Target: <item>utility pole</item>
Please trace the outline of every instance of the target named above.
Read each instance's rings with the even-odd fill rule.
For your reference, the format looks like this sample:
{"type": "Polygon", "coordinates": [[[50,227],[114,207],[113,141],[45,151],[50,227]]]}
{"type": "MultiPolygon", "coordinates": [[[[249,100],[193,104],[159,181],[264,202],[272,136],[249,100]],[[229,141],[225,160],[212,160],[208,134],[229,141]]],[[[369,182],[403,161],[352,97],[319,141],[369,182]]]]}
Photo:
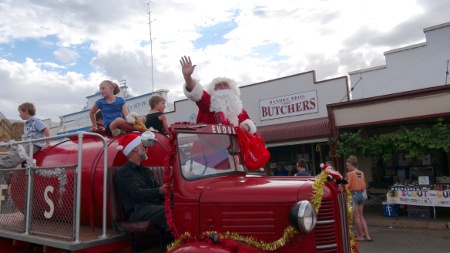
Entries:
{"type": "Polygon", "coordinates": [[[153,44],[152,34],[151,23],[155,20],[151,20],[151,15],[150,6],[151,2],[150,1],[146,3],[148,6],[148,15],[149,33],[150,39],[151,57],[151,76],[152,92],[154,92],[154,76],[153,67],[153,48],[152,50],[153,44]]]}

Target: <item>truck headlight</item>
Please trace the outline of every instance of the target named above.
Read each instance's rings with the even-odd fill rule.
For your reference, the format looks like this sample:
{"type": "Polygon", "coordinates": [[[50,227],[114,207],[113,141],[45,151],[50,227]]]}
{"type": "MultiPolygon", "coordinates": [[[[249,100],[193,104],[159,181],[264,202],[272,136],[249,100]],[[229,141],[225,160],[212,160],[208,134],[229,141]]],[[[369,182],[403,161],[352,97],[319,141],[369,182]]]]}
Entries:
{"type": "Polygon", "coordinates": [[[295,204],[290,210],[289,215],[289,219],[292,225],[296,228],[301,232],[306,233],[310,233],[314,228],[316,224],[317,220],[317,215],[315,210],[311,203],[309,201],[303,200],[305,201],[300,201],[295,204]]]}

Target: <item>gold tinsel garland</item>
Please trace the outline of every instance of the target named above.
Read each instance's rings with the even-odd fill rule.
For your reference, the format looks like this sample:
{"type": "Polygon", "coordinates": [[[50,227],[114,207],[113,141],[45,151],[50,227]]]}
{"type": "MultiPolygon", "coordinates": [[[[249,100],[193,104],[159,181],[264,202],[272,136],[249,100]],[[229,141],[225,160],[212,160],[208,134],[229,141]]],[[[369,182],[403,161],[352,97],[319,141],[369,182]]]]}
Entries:
{"type": "MultiPolygon", "coordinates": [[[[228,239],[241,242],[261,250],[268,251],[273,251],[284,246],[289,240],[299,233],[294,227],[288,226],[284,231],[282,237],[277,240],[270,242],[266,242],[258,240],[252,237],[248,237],[240,236],[239,234],[230,232],[221,233],[214,231],[204,231],[200,237],[192,237],[190,233],[186,232],[166,248],[170,251],[190,241],[197,241],[201,239],[207,238],[213,234],[217,234],[222,239],[228,239]]],[[[323,171],[318,179],[316,179],[312,186],[313,190],[313,195],[310,201],[318,214],[321,205],[323,194],[323,187],[327,180],[328,172],[323,171]]],[[[352,208],[350,204],[352,199],[349,191],[347,187],[345,187],[347,195],[347,203],[349,224],[351,224],[353,220],[352,208]]],[[[354,253],[354,248],[357,244],[354,240],[354,235],[349,227],[349,233],[351,249],[351,252],[354,253]]]]}
{"type": "Polygon", "coordinates": [[[318,179],[316,179],[312,187],[313,191],[313,195],[310,202],[313,206],[314,207],[317,214],[319,213],[319,210],[321,205],[323,194],[323,187],[327,180],[328,173],[324,171],[323,171],[318,179]]]}
{"type": "MultiPolygon", "coordinates": [[[[222,239],[230,239],[234,241],[238,241],[262,250],[267,251],[273,251],[284,246],[292,237],[299,233],[294,227],[288,226],[284,231],[283,236],[277,240],[270,242],[266,242],[258,240],[252,237],[243,237],[236,233],[228,232],[228,231],[223,234],[215,231],[209,231],[203,232],[201,238],[208,237],[213,234],[217,234],[222,239]]],[[[182,245],[188,241],[195,241],[196,239],[192,237],[190,233],[187,232],[182,235],[170,245],[168,247],[168,252],[182,245]]]]}
{"type": "Polygon", "coordinates": [[[349,236],[351,248],[351,253],[354,253],[357,246],[357,244],[355,240],[354,235],[351,228],[352,228],[353,218],[353,213],[352,196],[349,189],[346,184],[345,188],[347,196],[347,210],[349,226],[349,236]]]}

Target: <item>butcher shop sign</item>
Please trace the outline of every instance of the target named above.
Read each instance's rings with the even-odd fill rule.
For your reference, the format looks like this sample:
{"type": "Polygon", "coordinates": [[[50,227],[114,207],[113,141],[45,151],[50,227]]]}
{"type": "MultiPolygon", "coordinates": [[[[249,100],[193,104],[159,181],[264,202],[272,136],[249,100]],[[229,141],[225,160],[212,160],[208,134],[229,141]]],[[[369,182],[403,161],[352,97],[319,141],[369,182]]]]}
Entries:
{"type": "Polygon", "coordinates": [[[260,100],[260,120],[266,120],[294,116],[312,113],[317,113],[318,111],[317,91],[315,90],[306,92],[293,94],[285,96],[272,98],[263,100],[260,100]]]}

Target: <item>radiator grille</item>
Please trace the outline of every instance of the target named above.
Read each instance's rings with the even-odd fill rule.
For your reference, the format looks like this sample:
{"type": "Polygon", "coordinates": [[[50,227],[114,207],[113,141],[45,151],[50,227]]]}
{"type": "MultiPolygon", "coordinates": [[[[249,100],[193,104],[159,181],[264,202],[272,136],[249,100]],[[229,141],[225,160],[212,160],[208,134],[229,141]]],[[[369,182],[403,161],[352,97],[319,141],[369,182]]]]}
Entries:
{"type": "Polygon", "coordinates": [[[328,253],[350,252],[348,237],[348,231],[346,195],[344,189],[339,186],[339,192],[336,200],[337,202],[335,207],[333,207],[333,199],[323,199],[319,211],[317,219],[317,224],[315,230],[315,238],[317,245],[317,252],[328,253]],[[342,243],[339,243],[340,238],[340,234],[342,234],[342,243]],[[342,245],[342,249],[339,249],[340,245],[342,245]],[[340,219],[340,224],[338,221],[340,219]]]}

